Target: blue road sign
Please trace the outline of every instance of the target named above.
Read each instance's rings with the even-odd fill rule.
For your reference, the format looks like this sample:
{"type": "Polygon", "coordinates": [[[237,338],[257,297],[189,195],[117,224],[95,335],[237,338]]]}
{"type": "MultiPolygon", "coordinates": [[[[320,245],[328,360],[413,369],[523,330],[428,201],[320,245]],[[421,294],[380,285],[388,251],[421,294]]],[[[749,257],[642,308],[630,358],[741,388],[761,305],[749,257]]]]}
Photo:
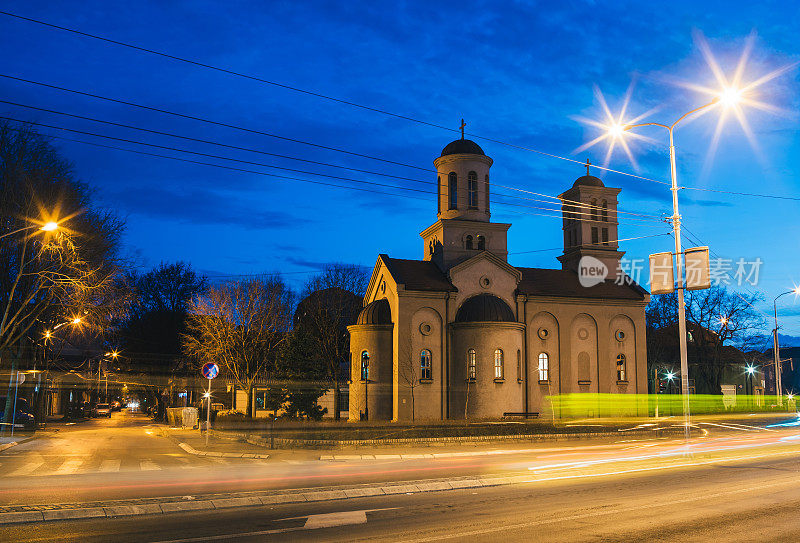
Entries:
{"type": "Polygon", "coordinates": [[[218,375],[219,371],[218,365],[212,362],[209,362],[204,365],[201,370],[204,377],[208,379],[214,379],[218,375]]]}

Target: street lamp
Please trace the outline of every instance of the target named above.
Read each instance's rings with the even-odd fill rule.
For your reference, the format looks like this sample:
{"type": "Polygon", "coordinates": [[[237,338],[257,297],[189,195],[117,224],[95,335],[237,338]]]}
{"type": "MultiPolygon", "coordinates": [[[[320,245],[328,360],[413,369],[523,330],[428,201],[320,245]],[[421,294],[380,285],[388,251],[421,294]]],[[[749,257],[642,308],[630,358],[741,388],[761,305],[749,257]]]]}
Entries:
{"type": "Polygon", "coordinates": [[[800,286],[796,286],[793,290],[786,291],[775,297],[773,302],[774,316],[774,320],[775,326],[773,332],[773,349],[774,351],[773,356],[775,371],[775,380],[777,400],[778,405],[782,405],[782,380],[781,376],[782,368],[780,359],[778,331],[777,306],[777,300],[785,295],[790,294],[800,295],[800,286]]]}
{"type": "Polygon", "coordinates": [[[681,370],[681,389],[683,397],[683,402],[685,433],[687,440],[690,435],[690,414],[686,322],[684,292],[684,280],[681,238],[681,216],[679,212],[677,175],[674,140],[674,129],[683,120],[698,112],[719,104],[729,107],[735,105],[741,98],[741,91],[732,87],[728,87],[708,103],[687,112],[669,125],[653,122],[621,125],[619,122],[608,127],[608,136],[614,138],[622,137],[625,132],[638,127],[655,126],[667,129],[669,137],[669,152],[673,214],[670,218],[672,222],[675,245],[677,279],[679,284],[677,288],[678,308],[679,341],[681,370]]]}
{"type": "Polygon", "coordinates": [[[56,230],[59,226],[57,222],[51,222],[46,223],[43,225],[36,224],[27,226],[2,235],[0,235],[0,239],[21,232],[28,230],[35,229],[46,232],[51,232],[56,230]]]}

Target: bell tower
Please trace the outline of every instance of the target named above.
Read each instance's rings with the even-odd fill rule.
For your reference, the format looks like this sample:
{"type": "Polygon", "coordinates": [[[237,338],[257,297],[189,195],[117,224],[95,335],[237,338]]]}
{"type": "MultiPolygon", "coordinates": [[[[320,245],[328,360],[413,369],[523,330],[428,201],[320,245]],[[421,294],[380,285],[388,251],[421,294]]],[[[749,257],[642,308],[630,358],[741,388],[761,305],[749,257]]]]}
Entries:
{"type": "Polygon", "coordinates": [[[626,253],[619,251],[618,241],[617,196],[621,189],[606,187],[600,179],[590,174],[591,163],[587,160],[586,167],[586,174],[576,180],[571,188],[560,195],[563,220],[564,248],[563,254],[558,257],[563,269],[578,271],[580,259],[586,256],[594,257],[604,263],[608,269],[609,277],[613,278],[618,270],[621,257],[626,253]]]}
{"type": "Polygon", "coordinates": [[[461,138],[449,143],[434,162],[437,172],[437,221],[420,234],[424,241],[424,260],[433,260],[443,271],[483,251],[489,251],[506,261],[507,255],[507,231],[511,224],[490,223],[490,169],[493,162],[476,143],[463,137],[466,124],[461,120],[461,138]]]}

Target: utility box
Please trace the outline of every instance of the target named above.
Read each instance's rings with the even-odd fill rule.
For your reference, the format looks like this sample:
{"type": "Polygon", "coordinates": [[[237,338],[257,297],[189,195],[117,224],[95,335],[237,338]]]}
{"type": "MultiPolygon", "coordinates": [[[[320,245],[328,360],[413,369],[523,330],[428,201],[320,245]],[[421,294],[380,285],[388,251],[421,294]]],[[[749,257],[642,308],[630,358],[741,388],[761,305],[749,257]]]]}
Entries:
{"type": "Polygon", "coordinates": [[[195,428],[198,424],[198,409],[194,407],[186,407],[182,409],[182,427],[187,428],[195,428]]]}

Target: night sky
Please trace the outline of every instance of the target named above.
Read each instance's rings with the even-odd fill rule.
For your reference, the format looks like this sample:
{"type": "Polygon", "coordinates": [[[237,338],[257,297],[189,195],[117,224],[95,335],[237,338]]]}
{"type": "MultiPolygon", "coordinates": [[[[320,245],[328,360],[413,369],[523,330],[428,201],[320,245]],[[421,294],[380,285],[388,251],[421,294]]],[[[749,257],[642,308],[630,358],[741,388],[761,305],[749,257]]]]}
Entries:
{"type": "MultiPolygon", "coordinates": [[[[227,170],[54,139],[102,203],[126,217],[125,252],[142,267],[183,259],[213,278],[281,270],[295,287],[328,262],[347,262],[372,267],[379,252],[400,258],[423,258],[421,231],[436,220],[434,161],[465,118],[469,135],[495,160],[491,179],[510,206],[493,205],[492,221],[514,223],[509,233],[509,261],[516,266],[555,267],[562,241],[560,220],[537,196],[503,189],[500,185],[556,196],[585,171],[579,164],[496,143],[484,138],[602,165],[606,142],[579,153],[573,151],[601,133],[575,118],[603,119],[596,85],[616,113],[631,83],[630,117],[657,108],[646,120],[668,123],[709,98],[675,81],[717,86],[698,45],[702,33],[725,73],[732,73],[751,32],[757,33],[743,78],[747,82],[800,59],[796,28],[800,7],[789,2],[669,2],[669,9],[660,3],[630,2],[362,2],[46,2],[4,1],[2,10],[118,40],[450,128],[440,128],[188,64],[0,15],[0,73],[202,118],[382,159],[376,160],[0,78],[2,100],[376,173],[357,172],[107,125],[2,103],[0,115],[142,142],[260,163],[244,164],[44,128],[42,133],[262,172],[268,175],[227,170]],[[273,169],[264,164],[414,189],[402,190],[273,169]],[[280,178],[274,174],[378,191],[357,191],[280,178]]],[[[735,117],[725,122],[714,157],[708,157],[719,112],[710,113],[676,130],[679,182],[686,186],[797,197],[800,149],[798,129],[798,68],[753,90],[755,97],[780,111],[744,110],[758,146],[752,146],[735,117]]],[[[763,260],[757,289],[768,299],[758,307],[770,315],[773,296],[800,283],[799,201],[759,198],[700,191],[681,191],[681,209],[691,236],[723,259],[763,260]]],[[[672,213],[669,187],[651,181],[594,170],[608,186],[622,187],[620,210],[655,216],[672,213]]],[[[616,148],[608,167],[667,182],[669,173],[665,131],[636,129],[653,142],[633,141],[634,164],[616,148]]],[[[650,217],[628,222],[621,214],[620,238],[667,233],[670,227],[650,217]]],[[[631,259],[673,248],[667,235],[621,242],[631,259]]],[[[800,337],[800,304],[783,297],[785,332],[800,337]]]]}

